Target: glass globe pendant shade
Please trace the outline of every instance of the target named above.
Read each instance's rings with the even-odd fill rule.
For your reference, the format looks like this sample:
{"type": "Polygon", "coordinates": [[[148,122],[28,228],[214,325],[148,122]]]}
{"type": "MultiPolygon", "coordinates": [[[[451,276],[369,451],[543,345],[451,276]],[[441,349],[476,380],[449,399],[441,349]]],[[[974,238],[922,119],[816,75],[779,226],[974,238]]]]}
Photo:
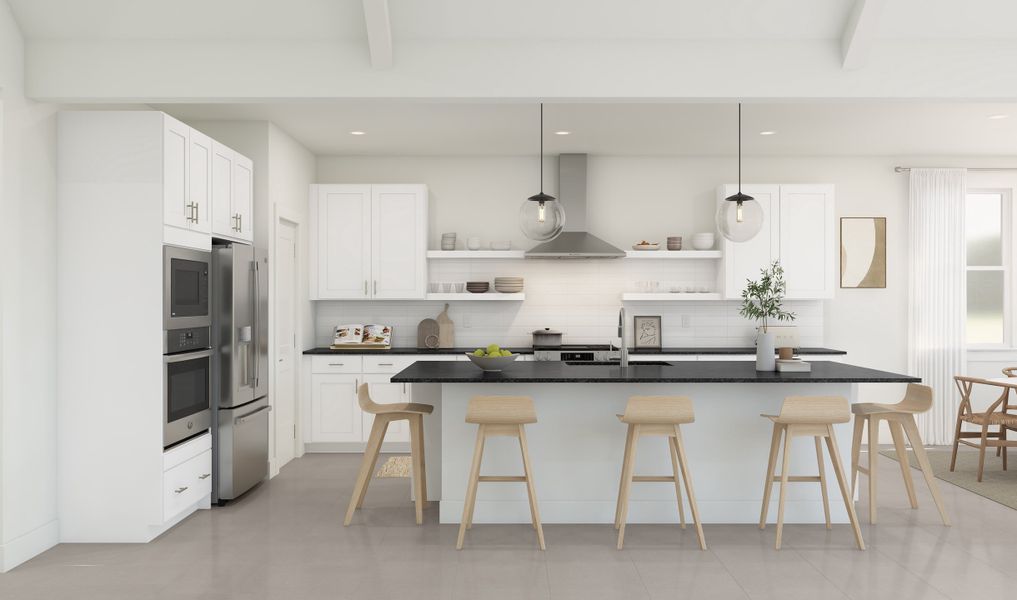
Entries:
{"type": "Polygon", "coordinates": [[[716,222],[721,235],[732,242],[744,242],[754,237],[762,228],[764,217],[761,205],[750,196],[740,193],[729,197],[719,206],[716,216],[716,222]]]}
{"type": "Polygon", "coordinates": [[[537,241],[549,241],[557,237],[563,230],[565,223],[565,214],[560,202],[553,197],[546,194],[540,193],[525,200],[520,208],[519,216],[521,230],[527,238],[537,241]]]}

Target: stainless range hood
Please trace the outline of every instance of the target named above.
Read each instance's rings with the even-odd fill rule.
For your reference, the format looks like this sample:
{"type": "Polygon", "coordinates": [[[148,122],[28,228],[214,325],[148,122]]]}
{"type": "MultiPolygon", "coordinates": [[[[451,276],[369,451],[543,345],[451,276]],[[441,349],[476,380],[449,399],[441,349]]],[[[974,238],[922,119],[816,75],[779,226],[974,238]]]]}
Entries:
{"type": "Polygon", "coordinates": [[[538,245],[524,253],[526,258],[561,259],[619,258],[627,255],[624,251],[587,232],[587,154],[561,154],[559,158],[559,184],[558,195],[565,212],[565,229],[556,239],[538,245]]]}

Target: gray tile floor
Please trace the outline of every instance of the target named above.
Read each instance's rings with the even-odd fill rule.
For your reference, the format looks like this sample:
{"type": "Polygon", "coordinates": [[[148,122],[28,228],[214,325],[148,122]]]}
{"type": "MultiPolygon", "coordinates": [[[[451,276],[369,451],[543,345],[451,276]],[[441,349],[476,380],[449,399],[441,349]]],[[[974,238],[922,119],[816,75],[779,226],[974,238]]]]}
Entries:
{"type": "MultiPolygon", "coordinates": [[[[911,600],[953,598],[1012,597],[1017,585],[1017,512],[956,487],[940,482],[955,526],[944,529],[920,478],[917,483],[921,508],[913,512],[907,505],[896,461],[880,460],[880,525],[862,525],[869,551],[856,551],[848,526],[787,526],[783,551],[773,551],[774,527],[762,532],[750,525],[709,525],[704,528],[710,551],[698,551],[693,531],[665,525],[630,525],[624,551],[615,550],[615,533],[611,525],[546,525],[547,552],[536,551],[531,527],[479,525],[470,532],[465,551],[455,551],[456,526],[438,526],[434,507],[427,512],[425,526],[414,526],[406,479],[374,480],[364,508],[347,529],[341,523],[360,455],[316,455],[295,460],[275,479],[226,508],[200,512],[149,545],[61,545],[0,577],[0,597],[5,600],[38,599],[318,599],[417,599],[550,598],[817,599],[834,598],[911,600]]],[[[857,507],[866,521],[864,501],[857,507]]]]}

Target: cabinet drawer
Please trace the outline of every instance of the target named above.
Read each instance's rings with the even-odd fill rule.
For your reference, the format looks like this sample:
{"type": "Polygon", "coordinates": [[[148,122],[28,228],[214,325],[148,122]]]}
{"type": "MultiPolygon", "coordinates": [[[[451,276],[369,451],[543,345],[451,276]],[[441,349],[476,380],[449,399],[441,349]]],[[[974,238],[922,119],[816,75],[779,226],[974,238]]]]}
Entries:
{"type": "Polygon", "coordinates": [[[354,374],[363,372],[363,361],[361,356],[339,355],[312,356],[312,373],[323,374],[354,374]]]}
{"type": "Polygon", "coordinates": [[[406,368],[419,359],[413,355],[405,356],[363,356],[363,373],[396,373],[406,368]]]}
{"type": "Polygon", "coordinates": [[[209,449],[183,462],[164,472],[163,477],[163,520],[167,521],[178,515],[184,510],[211,493],[211,450],[209,449]]]}
{"type": "Polygon", "coordinates": [[[209,432],[183,443],[163,453],[163,470],[164,472],[201,454],[206,451],[211,449],[211,436],[209,432]]]}

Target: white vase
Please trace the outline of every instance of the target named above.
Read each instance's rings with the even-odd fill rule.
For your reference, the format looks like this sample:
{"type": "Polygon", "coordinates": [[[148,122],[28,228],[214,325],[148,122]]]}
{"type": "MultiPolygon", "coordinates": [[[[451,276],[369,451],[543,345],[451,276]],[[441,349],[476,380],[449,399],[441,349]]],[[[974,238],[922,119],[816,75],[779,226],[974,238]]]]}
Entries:
{"type": "Polygon", "coordinates": [[[775,332],[763,332],[761,327],[757,332],[756,347],[756,371],[775,371],[775,332]]]}

